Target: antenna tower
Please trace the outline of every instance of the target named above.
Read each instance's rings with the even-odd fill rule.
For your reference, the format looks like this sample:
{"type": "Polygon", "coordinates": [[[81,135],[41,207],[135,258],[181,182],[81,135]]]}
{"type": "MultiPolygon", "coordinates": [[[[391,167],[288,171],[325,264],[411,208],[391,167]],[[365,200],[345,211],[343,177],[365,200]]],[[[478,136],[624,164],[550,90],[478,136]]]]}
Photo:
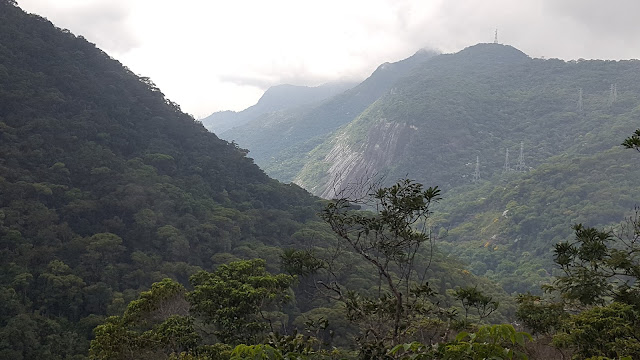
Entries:
{"type": "Polygon", "coordinates": [[[517,165],[516,166],[516,171],[522,172],[526,171],[526,166],[524,160],[524,155],[523,146],[524,148],[523,142],[521,142],[520,147],[520,152],[517,165]]]}
{"type": "Polygon", "coordinates": [[[504,168],[504,172],[507,172],[511,170],[509,163],[509,150],[507,147],[506,152],[504,168]]]}
{"type": "Polygon", "coordinates": [[[583,90],[581,87],[579,90],[579,96],[578,100],[577,107],[578,112],[582,112],[583,110],[583,90]]]}
{"type": "Polygon", "coordinates": [[[613,85],[613,102],[617,101],[617,85],[615,82],[613,85]]]}
{"type": "Polygon", "coordinates": [[[479,157],[478,155],[476,161],[475,170],[473,176],[473,182],[476,182],[480,180],[480,168],[479,161],[479,157]]]}
{"type": "Polygon", "coordinates": [[[494,44],[498,44],[498,31],[499,30],[495,29],[494,38],[493,44],[494,42],[494,44]]]}

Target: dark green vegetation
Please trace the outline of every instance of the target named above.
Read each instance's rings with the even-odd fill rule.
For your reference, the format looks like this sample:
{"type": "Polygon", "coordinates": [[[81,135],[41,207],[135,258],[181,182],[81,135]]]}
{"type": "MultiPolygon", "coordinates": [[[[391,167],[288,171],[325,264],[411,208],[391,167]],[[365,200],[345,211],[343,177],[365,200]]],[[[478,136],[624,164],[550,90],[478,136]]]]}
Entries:
{"type": "Polygon", "coordinates": [[[575,236],[572,240],[556,244],[554,252],[554,261],[561,270],[561,274],[550,284],[544,287],[549,296],[544,298],[528,294],[519,296],[518,300],[520,304],[517,315],[534,333],[552,336],[553,346],[574,354],[574,358],[616,358],[634,359],[640,357],[640,307],[640,285],[638,281],[640,274],[640,263],[638,257],[640,234],[640,218],[638,212],[625,221],[621,227],[612,231],[605,231],[579,224],[574,226],[575,236]]]}
{"type": "MultiPolygon", "coordinates": [[[[89,343],[97,324],[96,337],[121,332],[132,342],[154,344],[148,354],[171,354],[166,349],[184,349],[199,343],[255,341],[266,336],[261,310],[273,313],[272,328],[290,333],[311,321],[334,335],[334,344],[353,348],[350,341],[360,330],[345,318],[342,306],[315,292],[313,282],[300,278],[293,284],[290,275],[278,275],[283,248],[307,249],[322,255],[337,241],[329,226],[317,216],[325,203],[296,185],[284,185],[267,177],[237,145],[222,141],[164,97],[148,78],[140,78],[91,44],[35,15],[24,14],[12,1],[0,0],[0,359],[82,359],[88,357],[89,343]],[[246,301],[239,309],[231,309],[234,300],[246,301]],[[242,282],[243,292],[231,296],[242,282]],[[248,266],[251,270],[247,278],[241,268],[248,266]],[[183,318],[189,309],[196,318],[183,318]],[[201,332],[204,326],[214,326],[210,332],[201,332]],[[175,340],[175,329],[185,336],[175,340]]],[[[502,291],[485,279],[474,277],[454,260],[435,252],[426,277],[443,309],[463,309],[449,289],[475,286],[502,304],[493,319],[503,321],[515,312],[515,307],[502,291]]],[[[356,294],[370,296],[377,291],[378,277],[364,260],[346,251],[335,264],[337,277],[356,294]]],[[[108,346],[129,346],[116,336],[116,342],[95,352],[110,351],[108,346]]],[[[212,354],[226,349],[222,346],[207,349],[212,354]]],[[[143,358],[126,353],[123,358],[143,358]]]]}
{"type": "Polygon", "coordinates": [[[318,103],[328,98],[344,91],[354,86],[356,84],[344,82],[345,83],[329,83],[315,87],[311,87],[288,85],[279,85],[271,87],[266,91],[256,104],[240,112],[227,111],[217,112],[210,115],[202,120],[203,125],[213,133],[219,134],[244,124],[258,117],[267,113],[289,110],[308,105],[318,103]]]}
{"type": "Polygon", "coordinates": [[[328,203],[321,215],[340,239],[329,251],[290,250],[281,256],[284,268],[297,275],[301,285],[312,283],[318,290],[315,295],[326,295],[343,306],[329,311],[328,315],[344,314],[347,320],[340,332],[344,335],[344,328],[355,327],[354,349],[330,347],[337,333],[329,328],[327,318],[316,314],[305,321],[306,334],[279,335],[276,330],[286,331],[286,314],[281,311],[291,298],[287,291],[297,278],[286,274],[272,275],[265,271],[263,260],[237,261],[220,267],[212,273],[201,271],[191,276],[190,281],[193,291],[188,292],[177,282],[167,279],[153,285],[151,291],[143,292],[138,300],[131,302],[122,316],[114,316],[95,329],[96,338],[91,342],[90,359],[117,359],[130,357],[156,359],[171,358],[224,359],[264,358],[269,359],[335,359],[339,358],[382,359],[404,358],[406,350],[418,351],[431,358],[464,358],[468,355],[512,355],[521,353],[527,334],[517,333],[511,325],[480,326],[476,335],[460,332],[454,340],[452,332],[472,326],[468,319],[469,309],[475,309],[484,318],[496,309],[498,303],[474,288],[463,288],[455,291],[455,297],[462,301],[465,312],[464,321],[456,321],[456,309],[442,307],[436,293],[426,280],[431,265],[421,258],[420,246],[429,245],[431,239],[426,232],[415,231],[414,225],[430,217],[429,207],[439,199],[439,190],[406,180],[388,188],[378,188],[366,195],[378,208],[376,212],[354,211],[354,204],[342,199],[328,203]],[[337,270],[346,264],[338,261],[342,252],[350,252],[378,274],[377,290],[351,289],[337,270]],[[410,340],[421,341],[415,348],[398,345],[410,340]],[[483,341],[492,341],[488,347],[483,341]]]}
{"type": "MultiPolygon", "coordinates": [[[[407,179],[389,187],[368,188],[370,211],[357,210],[359,203],[340,198],[330,203],[311,196],[299,187],[270,180],[236,144],[222,141],[164,97],[149,79],[137,76],[81,38],[56,28],[40,17],[23,13],[12,1],[0,0],[0,359],[230,359],[263,358],[284,359],[442,359],[523,358],[525,353],[536,354],[526,334],[504,323],[517,315],[532,333],[553,336],[553,345],[575,358],[640,356],[638,309],[637,217],[613,232],[577,225],[573,237],[560,221],[541,216],[561,218],[563,202],[550,207],[553,198],[564,199],[579,220],[591,226],[615,222],[637,196],[623,187],[634,188],[633,152],[610,149],[633,130],[628,126],[635,100],[625,100],[618,81],[618,99],[596,114],[610,113],[610,122],[572,145],[573,154],[555,157],[526,174],[508,173],[506,177],[448,191],[455,204],[468,190],[487,193],[463,212],[439,200],[440,191],[407,179]],[[489,236],[493,225],[508,235],[512,227],[534,234],[549,221],[556,221],[554,231],[567,231],[547,261],[555,261],[558,277],[547,286],[549,297],[521,295],[518,309],[500,288],[464,269],[459,262],[436,249],[446,247],[436,235],[448,235],[447,241],[465,243],[462,230],[476,212],[479,232],[489,236]],[[492,203],[510,206],[507,213],[481,207],[492,203]],[[585,184],[567,175],[584,171],[585,184]],[[548,210],[531,210],[528,206],[548,205],[548,210]],[[575,181],[573,191],[560,190],[575,181]],[[615,139],[605,146],[600,137],[615,139]],[[596,205],[609,200],[611,207],[596,205]]],[[[461,254],[469,259],[486,250],[501,276],[523,264],[510,260],[511,253],[528,260],[527,248],[539,255],[549,251],[542,245],[516,238],[489,237],[495,242],[461,254]]],[[[543,280],[546,274],[531,275],[520,268],[514,273],[530,283],[543,280]]],[[[623,142],[627,148],[638,149],[638,131],[623,142]]],[[[534,346],[543,346],[548,337],[535,339],[534,346]]],[[[477,273],[484,259],[470,264],[477,273]]],[[[513,61],[523,56],[509,49],[513,61]]],[[[514,284],[514,277],[502,285],[514,284]]]]}

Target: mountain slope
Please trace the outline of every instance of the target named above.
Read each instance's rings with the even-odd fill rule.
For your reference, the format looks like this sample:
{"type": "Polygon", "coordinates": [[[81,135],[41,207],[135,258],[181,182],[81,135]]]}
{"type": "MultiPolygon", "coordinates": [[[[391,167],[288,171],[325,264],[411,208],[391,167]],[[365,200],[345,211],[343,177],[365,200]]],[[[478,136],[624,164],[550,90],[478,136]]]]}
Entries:
{"type": "Polygon", "coordinates": [[[143,289],[167,276],[185,283],[191,273],[239,258],[263,257],[273,272],[279,268],[279,246],[295,246],[305,241],[303,236],[292,236],[308,226],[318,227],[317,233],[331,235],[317,222],[318,200],[296,185],[283,185],[268,177],[236,146],[219,139],[165,98],[149,79],[140,78],[85,40],[58,29],[41,17],[25,14],[10,1],[0,0],[0,359],[48,359],[85,358],[92,329],[108,315],[116,314],[143,289]]]}
{"type": "Polygon", "coordinates": [[[640,174],[633,155],[615,147],[637,127],[640,114],[640,61],[571,61],[531,59],[513,47],[483,43],[456,54],[437,56],[396,84],[396,91],[383,97],[309,153],[308,161],[295,181],[315,194],[330,198],[344,186],[370,176],[386,176],[387,183],[406,176],[429,185],[438,185],[446,190],[443,203],[436,211],[440,219],[432,224],[445,240],[440,247],[466,261],[475,273],[488,276],[501,283],[508,292],[533,290],[553,273],[552,252],[554,243],[572,239],[572,224],[582,223],[592,226],[612,226],[624,220],[640,197],[636,184],[640,174]],[[477,158],[480,181],[472,182],[477,158]],[[509,170],[505,171],[506,149],[509,153],[509,170]],[[517,165],[522,143],[523,166],[517,165]]]}
{"type": "Polygon", "coordinates": [[[589,148],[607,148],[633,129],[633,112],[640,95],[638,86],[640,61],[592,61],[570,62],[534,59],[511,47],[494,44],[480,44],[451,55],[441,55],[424,64],[397,84],[394,93],[386,95],[310,153],[309,160],[294,181],[316,194],[330,198],[334,187],[356,181],[365,172],[387,175],[391,181],[406,174],[425,183],[436,184],[447,189],[469,182],[477,156],[480,161],[482,178],[502,172],[507,148],[511,151],[510,165],[516,164],[521,141],[524,147],[525,165],[535,167],[551,156],[560,154],[583,143],[582,136],[604,133],[603,137],[590,144],[589,148]],[[611,84],[617,84],[618,93],[615,103],[608,105],[611,84]],[[577,110],[579,89],[583,90],[583,109],[577,110]]]}
{"type": "Polygon", "coordinates": [[[328,83],[316,87],[296,86],[287,84],[270,87],[263,95],[256,104],[240,112],[228,111],[217,112],[203,119],[202,122],[205,127],[212,132],[219,134],[238,126],[242,125],[264,114],[291,109],[302,106],[320,102],[330,97],[340,93],[356,85],[345,81],[344,83],[328,83]]]}
{"type": "Polygon", "coordinates": [[[291,181],[297,172],[302,168],[305,154],[312,149],[329,134],[339,127],[349,122],[372,103],[390,90],[398,79],[404,76],[419,64],[436,55],[431,51],[423,50],[402,61],[380,65],[373,74],[359,85],[327,100],[318,105],[292,111],[283,111],[263,115],[248,123],[220,134],[222,138],[235,141],[251,151],[251,155],[260,166],[272,176],[282,181],[291,181]]]}
{"type": "MultiPolygon", "coordinates": [[[[186,284],[190,274],[238,259],[264,258],[270,271],[278,272],[283,247],[324,249],[334,239],[331,230],[315,216],[323,203],[296,185],[284,185],[266,176],[238,146],[222,141],[164,97],[149,79],[137,76],[84,39],[57,28],[41,17],[24,13],[12,1],[0,0],[0,359],[85,359],[93,328],[109,316],[122,313],[126,305],[154,282],[170,277],[186,284]]],[[[439,280],[434,283],[443,288],[480,282],[494,294],[505,295],[485,280],[474,278],[449,260],[445,264],[437,253],[429,276],[439,280]]],[[[318,311],[338,317],[340,310],[312,296],[294,298],[288,313],[292,322],[304,323],[304,311],[318,311]]],[[[357,289],[374,289],[376,278],[352,256],[341,280],[357,289]]],[[[352,336],[345,329],[334,329],[344,339],[352,336]]],[[[514,313],[511,306],[503,314],[514,313]]]]}

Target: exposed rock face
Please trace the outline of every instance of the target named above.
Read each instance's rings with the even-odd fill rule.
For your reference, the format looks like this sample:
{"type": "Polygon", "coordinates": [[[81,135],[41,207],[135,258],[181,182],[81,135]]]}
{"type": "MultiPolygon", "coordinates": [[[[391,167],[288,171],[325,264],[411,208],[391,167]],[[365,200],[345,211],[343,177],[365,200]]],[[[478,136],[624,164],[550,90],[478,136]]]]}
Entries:
{"type": "Polygon", "coordinates": [[[335,144],[323,160],[330,165],[325,178],[311,190],[316,194],[324,198],[333,198],[350,184],[359,182],[369,177],[375,176],[385,169],[391,167],[395,161],[400,158],[409,139],[412,129],[404,123],[393,123],[381,121],[370,128],[364,141],[359,144],[350,144],[349,139],[344,132],[335,138],[335,144]]]}

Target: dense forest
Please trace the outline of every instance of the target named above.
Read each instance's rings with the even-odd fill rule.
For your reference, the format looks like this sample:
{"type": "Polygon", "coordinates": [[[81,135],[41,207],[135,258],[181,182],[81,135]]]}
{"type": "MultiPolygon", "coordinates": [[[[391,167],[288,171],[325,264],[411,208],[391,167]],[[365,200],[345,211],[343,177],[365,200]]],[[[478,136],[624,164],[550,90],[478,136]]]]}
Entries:
{"type": "MultiPolygon", "coordinates": [[[[122,315],[130,304],[156,283],[171,279],[192,291],[189,279],[200,271],[214,271],[224,264],[233,267],[234,261],[247,261],[264,274],[282,272],[282,258],[287,248],[313,250],[320,256],[338,240],[328,224],[317,216],[326,204],[295,185],[285,185],[267,177],[237,144],[222,141],[166,98],[148,78],[138,76],[87,41],[53,25],[39,16],[26,14],[11,1],[2,0],[0,8],[0,359],[56,359],[87,358],[94,328],[112,315],[122,315]]],[[[351,349],[350,339],[360,331],[344,319],[342,304],[316,294],[314,288],[286,281],[288,305],[278,311],[286,317],[279,329],[290,332],[297,328],[303,330],[307,319],[331,318],[325,330],[336,334],[336,343],[351,349]]],[[[514,304],[500,288],[465,271],[462,264],[434,251],[428,252],[433,263],[426,274],[441,291],[436,297],[447,308],[462,308],[462,304],[445,290],[477,284],[489,295],[505,304],[491,316],[499,322],[514,314],[514,304]]],[[[346,253],[336,260],[343,268],[332,270],[342,283],[365,294],[379,282],[364,260],[346,253]]],[[[210,341],[221,341],[211,334],[210,341]]]]}
{"type": "Polygon", "coordinates": [[[493,225],[513,237],[511,224],[534,234],[561,212],[589,208],[590,201],[603,198],[629,208],[637,197],[626,172],[633,173],[638,155],[621,147],[640,150],[640,131],[632,132],[625,122],[600,143],[586,143],[601,150],[596,156],[586,151],[584,158],[558,157],[526,174],[508,173],[499,192],[487,180],[455,191],[407,179],[385,182],[370,178],[348,187],[331,201],[317,198],[295,184],[283,184],[268,177],[238,144],[221,140],[165,97],[150,79],[136,75],[90,43],[36,15],[26,14],[11,0],[0,0],[0,359],[431,359],[598,358],[630,359],[640,357],[637,246],[640,224],[637,215],[610,231],[601,227],[627,214],[614,208],[594,209],[597,221],[581,212],[574,227],[558,221],[545,234],[546,242],[508,253],[501,250],[506,236],[476,250],[493,225]],[[555,275],[512,271],[517,264],[514,255],[530,261],[532,253],[555,275]],[[527,279],[521,287],[512,281],[496,284],[482,274],[496,280],[510,273],[527,279]],[[474,191],[479,199],[464,207],[452,206],[447,197],[456,201],[474,191]],[[533,222],[530,208],[559,199],[533,222]],[[589,173],[582,182],[564,177],[565,171],[589,173]],[[483,238],[465,238],[463,227],[476,227],[483,238]],[[546,293],[525,293],[543,282],[546,293]],[[608,190],[607,180],[622,184],[618,191],[608,190]],[[492,204],[506,207],[507,213],[494,214],[492,204]],[[502,272],[489,272],[492,260],[502,272]],[[575,189],[567,192],[560,189],[560,182],[575,189]],[[574,198],[584,201],[572,209],[574,198]]]}
{"type": "Polygon", "coordinates": [[[325,115],[346,108],[357,110],[356,103],[351,97],[354,90],[367,86],[378,89],[367,107],[350,113],[340,126],[299,145],[285,143],[266,150],[263,142],[272,143],[269,131],[302,134],[309,129],[304,118],[285,112],[267,114],[231,132],[269,174],[283,181],[291,180],[315,194],[329,199],[344,186],[368,177],[383,177],[387,186],[399,178],[408,177],[425,184],[439,185],[446,194],[436,208],[436,217],[429,223],[442,240],[439,247],[466,262],[473,273],[486,276],[497,282],[510,294],[529,291],[540,292],[539,286],[554,274],[552,250],[554,244],[572,238],[571,224],[582,223],[612,229],[631,214],[640,193],[635,183],[640,171],[617,144],[637,127],[640,97],[640,60],[623,61],[538,59],[530,57],[511,46],[499,44],[477,44],[457,53],[418,57],[405,64],[404,72],[383,82],[377,81],[391,64],[383,65],[360,85],[323,103],[314,110],[325,115]]]}

